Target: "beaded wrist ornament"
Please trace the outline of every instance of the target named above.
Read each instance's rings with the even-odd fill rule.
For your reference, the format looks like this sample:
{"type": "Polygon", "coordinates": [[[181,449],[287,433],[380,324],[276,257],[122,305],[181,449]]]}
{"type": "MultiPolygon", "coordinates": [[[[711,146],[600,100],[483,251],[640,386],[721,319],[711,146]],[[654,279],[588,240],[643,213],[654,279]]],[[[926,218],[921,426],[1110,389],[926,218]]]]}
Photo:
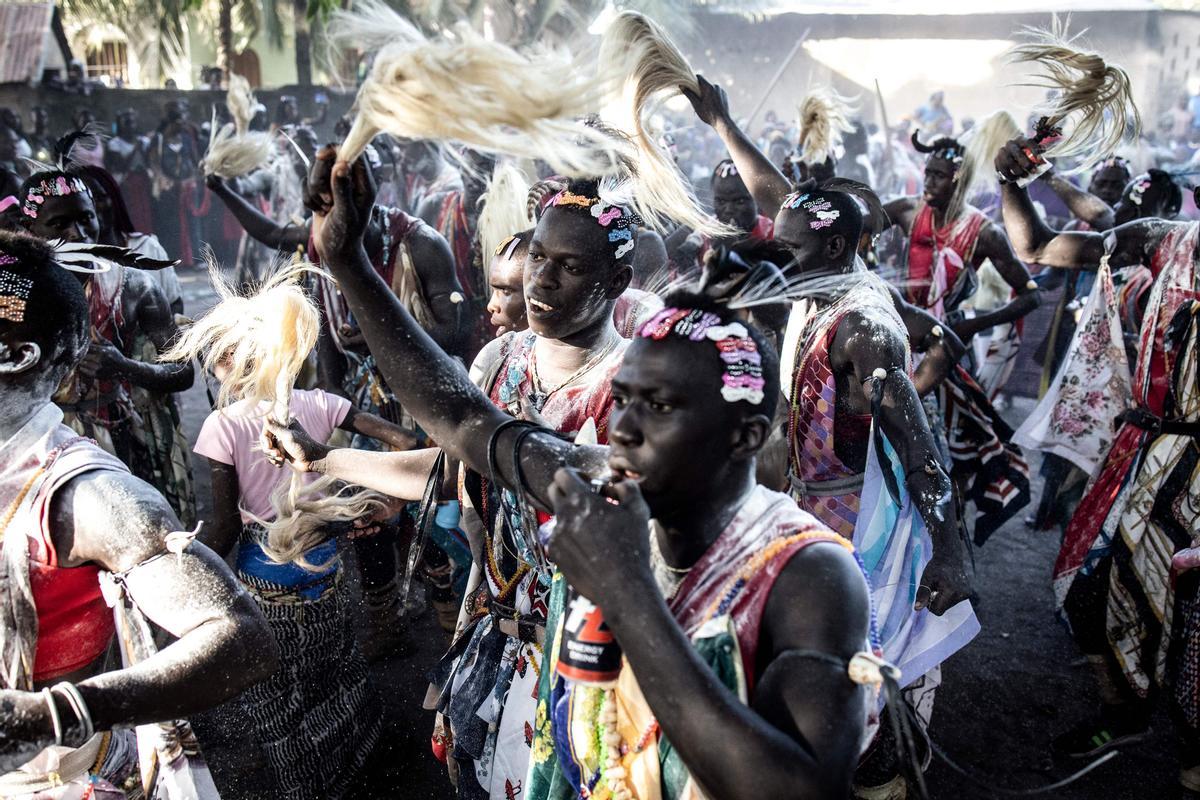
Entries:
{"type": "Polygon", "coordinates": [[[659,311],[645,323],[638,333],[639,337],[660,340],[673,333],[693,341],[709,340],[714,342],[725,365],[721,390],[722,398],[728,402],[746,401],[757,406],[763,402],[765,381],[763,377],[761,355],[745,326],[736,321],[723,326],[717,314],[695,309],[668,308],[659,311]]]}
{"type": "Polygon", "coordinates": [[[634,227],[644,223],[638,215],[618,205],[606,203],[602,198],[580,195],[564,190],[555,195],[546,206],[563,207],[573,206],[587,209],[600,226],[609,230],[608,241],[616,245],[614,256],[619,260],[634,249],[634,227]]]}
{"type": "Polygon", "coordinates": [[[25,318],[26,303],[33,285],[33,280],[5,270],[1,267],[18,262],[16,258],[4,253],[0,253],[0,319],[9,320],[13,322],[22,322],[25,318]]]}
{"type": "Polygon", "coordinates": [[[60,175],[52,179],[46,179],[31,187],[28,191],[21,209],[23,214],[32,219],[36,219],[38,215],[38,209],[43,204],[46,197],[60,197],[75,194],[90,194],[88,187],[82,179],[78,177],[60,175]]]}

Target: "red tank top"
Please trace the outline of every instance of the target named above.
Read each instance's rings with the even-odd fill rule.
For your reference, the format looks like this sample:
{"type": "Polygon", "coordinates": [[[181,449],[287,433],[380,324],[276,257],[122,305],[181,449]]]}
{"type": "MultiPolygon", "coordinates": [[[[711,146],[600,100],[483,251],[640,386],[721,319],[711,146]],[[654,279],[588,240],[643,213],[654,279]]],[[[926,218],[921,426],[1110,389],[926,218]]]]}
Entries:
{"type": "Polygon", "coordinates": [[[112,613],[102,595],[98,566],[61,567],[50,534],[50,508],[55,493],[78,475],[98,470],[128,472],[125,466],[90,440],[80,438],[63,446],[56,459],[49,465],[32,507],[31,523],[28,528],[30,583],[38,620],[38,633],[34,660],[33,681],[43,682],[75,671],[95,661],[106,650],[114,632],[112,613]]]}
{"type": "Polygon", "coordinates": [[[904,289],[907,301],[922,308],[931,308],[942,298],[930,297],[935,262],[940,251],[949,250],[957,254],[961,261],[961,266],[953,260],[946,260],[945,286],[948,292],[955,284],[963,267],[970,265],[980,230],[987,219],[983,213],[972,207],[967,207],[963,213],[967,219],[951,221],[938,230],[934,230],[934,215],[932,207],[922,204],[913,223],[908,256],[908,276],[904,289]]]}

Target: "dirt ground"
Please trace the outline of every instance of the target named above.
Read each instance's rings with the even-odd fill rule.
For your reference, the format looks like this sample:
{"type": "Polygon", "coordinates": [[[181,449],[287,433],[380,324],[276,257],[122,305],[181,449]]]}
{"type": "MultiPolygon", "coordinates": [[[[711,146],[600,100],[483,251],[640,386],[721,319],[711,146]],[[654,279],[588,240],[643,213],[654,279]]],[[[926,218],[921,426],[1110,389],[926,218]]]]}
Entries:
{"type": "MultiPolygon", "coordinates": [[[[931,796],[939,800],[1002,797],[992,789],[1030,790],[1062,779],[1085,764],[1055,762],[1048,746],[1053,735],[1086,717],[1097,701],[1088,675],[1065,629],[1054,619],[1050,572],[1058,545],[1058,533],[1029,531],[1022,525],[1023,512],[976,552],[978,613],[983,629],[975,641],[945,664],[932,725],[934,742],[979,782],[968,780],[936,759],[926,776],[931,796]]],[[[381,744],[356,797],[422,800],[454,797],[443,769],[430,754],[429,739],[433,714],[420,709],[426,686],[424,675],[442,653],[446,642],[428,614],[415,622],[407,651],[372,668],[387,720],[381,744]]],[[[1137,800],[1172,797],[1177,769],[1169,721],[1159,713],[1151,738],[1121,752],[1118,757],[1071,785],[1038,796],[1066,800],[1137,800]]],[[[252,765],[244,765],[242,778],[232,780],[225,769],[216,771],[225,798],[276,796],[257,779],[252,765]]],[[[189,440],[193,442],[209,406],[200,382],[184,396],[183,411],[189,440]]],[[[213,301],[206,276],[196,271],[181,275],[189,313],[196,313],[213,301]]],[[[235,741],[209,749],[210,762],[239,764],[246,753],[235,741]]],[[[197,494],[202,514],[211,507],[207,467],[196,463],[197,494]]],[[[1032,410],[1032,402],[1018,400],[1008,415],[1017,422],[1032,410]]],[[[1036,477],[1037,455],[1028,453],[1036,477]]]]}

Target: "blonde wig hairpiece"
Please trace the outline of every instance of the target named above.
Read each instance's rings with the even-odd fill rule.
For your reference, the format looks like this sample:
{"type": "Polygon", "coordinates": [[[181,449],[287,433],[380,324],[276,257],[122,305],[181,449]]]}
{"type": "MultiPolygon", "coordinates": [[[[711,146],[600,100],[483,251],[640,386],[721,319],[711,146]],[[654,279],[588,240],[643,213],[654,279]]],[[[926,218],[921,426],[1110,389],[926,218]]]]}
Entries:
{"type": "Polygon", "coordinates": [[[855,130],[850,118],[853,112],[852,99],[843,96],[830,88],[818,88],[810,92],[801,103],[798,109],[799,126],[800,130],[798,148],[801,161],[807,164],[822,164],[829,158],[834,157],[844,135],[855,130]]]}
{"type": "Polygon", "coordinates": [[[566,53],[539,49],[520,52],[504,44],[489,40],[463,24],[440,38],[429,38],[377,0],[364,0],[351,11],[336,11],[331,27],[335,39],[360,49],[379,47],[370,73],[358,91],[355,122],[337,154],[340,160],[353,161],[377,134],[384,132],[403,138],[454,141],[481,151],[545,161],[560,173],[577,176],[606,174],[616,169],[615,143],[602,132],[586,125],[581,118],[597,106],[604,90],[585,62],[566,53]]]}
{"type": "Polygon", "coordinates": [[[632,208],[650,227],[666,232],[668,219],[683,224],[698,232],[718,237],[735,234],[734,228],[720,223],[703,210],[690,186],[667,151],[658,144],[649,122],[664,102],[684,89],[699,91],[695,72],[662,27],[644,15],[633,11],[624,11],[616,16],[602,38],[599,56],[601,72],[613,68],[623,79],[612,87],[601,114],[604,121],[628,137],[624,162],[630,173],[631,185],[629,192],[632,208]]]}
{"type": "Polygon", "coordinates": [[[243,400],[253,404],[269,402],[271,418],[287,425],[291,392],[297,376],[317,341],[320,317],[317,307],[299,284],[304,272],[324,273],[304,261],[282,267],[258,287],[245,294],[239,293],[221,273],[219,266],[210,257],[209,264],[210,280],[221,301],[187,327],[175,343],[159,357],[163,361],[184,361],[196,358],[210,371],[223,361],[230,374],[222,383],[217,400],[218,409],[243,400]]]}
{"type": "Polygon", "coordinates": [[[1082,161],[1074,171],[1084,170],[1110,156],[1127,134],[1136,140],[1141,130],[1140,114],[1133,100],[1131,80],[1125,70],[1117,65],[1108,63],[1100,53],[1081,49],[1078,45],[1079,35],[1067,38],[1065,23],[1060,24],[1057,17],[1050,31],[1026,26],[1024,31],[1031,41],[1013,47],[1008,54],[1009,62],[1032,64],[1041,69],[1041,74],[1028,85],[1054,90],[1057,96],[1034,111],[1044,115],[1038,126],[1040,134],[1055,132],[1063,134],[1042,151],[1049,157],[1082,156],[1082,161]]]}
{"type": "Polygon", "coordinates": [[[215,109],[212,124],[213,134],[205,155],[200,164],[203,173],[229,179],[253,172],[268,163],[272,157],[273,147],[271,136],[264,132],[250,132],[249,127],[255,112],[255,99],[248,82],[243,76],[232,74],[229,79],[226,102],[232,121],[217,129],[215,109]]]}
{"type": "MultiPolygon", "coordinates": [[[[483,206],[479,214],[478,229],[485,272],[492,253],[507,239],[514,234],[530,229],[536,224],[530,211],[528,202],[529,186],[525,175],[514,165],[503,162],[497,162],[487,191],[482,198],[483,206]]],[[[491,276],[485,275],[486,282],[491,276]]]]}
{"type": "Polygon", "coordinates": [[[377,514],[388,506],[382,494],[370,490],[356,489],[328,475],[306,482],[302,476],[295,475],[291,481],[282,481],[271,495],[271,504],[277,516],[268,522],[249,513],[250,518],[265,530],[260,544],[268,558],[279,564],[294,563],[307,571],[321,571],[328,568],[338,556],[318,565],[306,560],[305,553],[329,539],[329,524],[348,523],[377,514]]]}

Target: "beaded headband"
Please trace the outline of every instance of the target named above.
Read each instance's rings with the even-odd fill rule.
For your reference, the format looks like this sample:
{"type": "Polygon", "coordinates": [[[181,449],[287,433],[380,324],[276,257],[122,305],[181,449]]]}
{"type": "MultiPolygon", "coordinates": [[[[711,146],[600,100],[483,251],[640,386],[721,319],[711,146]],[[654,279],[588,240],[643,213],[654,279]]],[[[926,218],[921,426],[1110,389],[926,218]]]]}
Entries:
{"type": "Polygon", "coordinates": [[[638,332],[640,338],[661,340],[672,334],[694,341],[710,340],[714,342],[725,365],[722,381],[721,396],[728,402],[746,401],[755,405],[763,403],[765,382],[762,369],[762,359],[756,344],[743,324],[736,322],[723,325],[716,314],[696,309],[668,308],[660,310],[646,322],[638,332]]]}
{"type": "Polygon", "coordinates": [[[635,245],[633,228],[644,223],[637,214],[620,205],[608,203],[601,198],[575,194],[565,189],[552,197],[546,207],[576,207],[589,210],[591,215],[601,227],[608,229],[608,241],[616,245],[614,253],[615,258],[620,259],[633,250],[635,245]]]}
{"type": "Polygon", "coordinates": [[[1130,202],[1139,207],[1143,204],[1144,194],[1152,185],[1152,181],[1151,177],[1148,173],[1144,173],[1135,179],[1130,187],[1128,198],[1130,202]]]}
{"type": "Polygon", "coordinates": [[[76,194],[90,194],[90,190],[80,177],[59,175],[54,178],[41,181],[28,189],[21,211],[24,215],[35,220],[38,216],[38,209],[43,204],[46,197],[61,197],[76,194]]]}
{"type": "Polygon", "coordinates": [[[1120,156],[1113,155],[1097,164],[1095,168],[1096,172],[1112,168],[1121,169],[1128,175],[1131,172],[1128,160],[1120,156]]]}
{"type": "Polygon", "coordinates": [[[965,154],[965,149],[960,145],[954,145],[935,149],[928,157],[947,161],[957,167],[963,163],[965,154]]]}
{"type": "MultiPolygon", "coordinates": [[[[15,273],[0,269],[0,319],[9,320],[13,322],[22,322],[25,318],[26,303],[33,285],[33,281],[15,273]]],[[[5,253],[0,253],[0,268],[17,262],[17,258],[5,253]]]]}

